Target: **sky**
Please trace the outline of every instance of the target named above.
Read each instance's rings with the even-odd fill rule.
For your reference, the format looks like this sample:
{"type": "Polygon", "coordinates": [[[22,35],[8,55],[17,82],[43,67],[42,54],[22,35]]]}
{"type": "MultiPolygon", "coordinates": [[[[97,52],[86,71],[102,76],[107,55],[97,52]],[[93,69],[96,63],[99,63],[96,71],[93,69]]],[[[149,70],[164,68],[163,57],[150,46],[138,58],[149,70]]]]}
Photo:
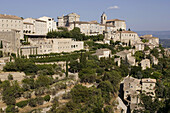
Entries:
{"type": "Polygon", "coordinates": [[[129,28],[134,31],[170,31],[170,0],[0,0],[0,14],[7,14],[14,15],[25,18],[31,17],[34,18],[38,18],[42,16],[48,16],[53,17],[57,22],[57,17],[60,16],[68,14],[74,12],[80,15],[80,20],[83,21],[89,21],[96,20],[100,23],[100,18],[102,13],[105,12],[108,17],[108,19],[120,19],[125,20],[127,25],[127,29],[129,28]]]}

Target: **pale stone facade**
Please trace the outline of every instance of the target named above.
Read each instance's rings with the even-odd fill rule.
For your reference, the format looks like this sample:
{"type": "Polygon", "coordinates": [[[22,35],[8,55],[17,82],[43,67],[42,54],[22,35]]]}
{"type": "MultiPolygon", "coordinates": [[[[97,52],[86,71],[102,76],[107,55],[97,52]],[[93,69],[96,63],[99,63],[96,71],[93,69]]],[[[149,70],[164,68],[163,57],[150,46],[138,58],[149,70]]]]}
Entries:
{"type": "Polygon", "coordinates": [[[152,36],[154,35],[145,35],[140,37],[141,39],[145,39],[149,41],[146,43],[152,44],[156,46],[159,46],[159,38],[155,37],[152,36]]]}
{"type": "Polygon", "coordinates": [[[147,69],[145,68],[150,68],[150,60],[148,59],[143,59],[141,62],[142,71],[143,70],[147,69]]]}
{"type": "Polygon", "coordinates": [[[31,18],[27,18],[23,20],[24,24],[24,27],[23,31],[25,31],[24,34],[25,34],[28,35],[26,34],[32,35],[46,35],[48,33],[47,26],[47,22],[43,20],[35,19],[31,18]],[[29,30],[25,27],[28,26],[28,22],[31,26],[32,23],[33,25],[33,30],[30,25],[30,28],[31,29],[29,29],[31,33],[27,32],[27,34],[26,31],[29,30]],[[31,31],[32,30],[34,31],[31,31]]]}
{"type": "Polygon", "coordinates": [[[106,37],[110,37],[111,38],[112,33],[115,31],[119,30],[121,28],[122,30],[126,30],[126,24],[124,20],[115,19],[109,20],[107,20],[107,17],[105,13],[102,14],[101,19],[101,24],[100,24],[96,21],[92,21],[88,22],[84,21],[80,21],[80,15],[75,14],[77,13],[72,13],[65,16],[59,17],[58,18],[58,27],[67,27],[69,31],[70,30],[74,29],[76,27],[80,28],[81,32],[85,34],[86,35],[92,35],[105,34],[106,37]]]}
{"type": "Polygon", "coordinates": [[[149,96],[155,97],[155,89],[156,83],[156,79],[146,78],[147,79],[142,79],[142,93],[143,93],[149,96]]]}
{"type": "Polygon", "coordinates": [[[159,60],[154,56],[150,56],[152,57],[152,61],[154,65],[158,65],[159,60]]]}
{"type": "Polygon", "coordinates": [[[58,27],[64,27],[70,25],[68,24],[72,22],[76,22],[80,21],[80,15],[79,15],[75,13],[71,13],[65,16],[58,17],[58,27]]]}
{"type": "Polygon", "coordinates": [[[12,15],[0,14],[0,31],[4,31],[7,32],[5,31],[17,30],[18,31],[20,35],[20,39],[24,38],[23,37],[23,19],[20,17],[12,15]]]}
{"type": "Polygon", "coordinates": [[[130,107],[133,112],[134,109],[138,109],[139,106],[137,105],[140,104],[140,93],[143,93],[149,96],[155,97],[155,93],[156,79],[153,79],[147,78],[140,80],[142,79],[137,79],[130,76],[128,76],[124,78],[123,85],[123,89],[124,93],[123,97],[126,102],[128,102],[129,105],[130,103],[130,107]]]}
{"type": "Polygon", "coordinates": [[[113,32],[110,38],[115,42],[118,41],[124,42],[128,47],[129,43],[133,46],[134,45],[137,43],[140,43],[141,42],[139,37],[137,33],[132,31],[115,31],[117,32],[113,32]]]}
{"type": "Polygon", "coordinates": [[[135,66],[136,64],[135,58],[136,57],[132,56],[133,51],[131,50],[126,50],[119,52],[114,55],[118,56],[123,60],[127,61],[131,66],[135,66]]]}
{"type": "Polygon", "coordinates": [[[111,57],[111,50],[107,49],[100,49],[96,50],[96,53],[92,54],[97,56],[99,60],[102,58],[107,58],[111,57]]]}
{"type": "Polygon", "coordinates": [[[73,39],[69,38],[54,39],[40,38],[29,38],[30,46],[23,46],[21,47],[22,51],[23,56],[24,55],[28,55],[27,56],[31,54],[31,55],[40,54],[45,54],[56,53],[67,52],[71,52],[80,50],[84,49],[84,42],[82,41],[74,41],[73,39]]]}
{"type": "Polygon", "coordinates": [[[34,28],[34,24],[33,23],[25,22],[23,24],[23,33],[27,35],[30,34],[34,34],[35,32],[34,28]]]}
{"type": "Polygon", "coordinates": [[[121,59],[119,58],[115,58],[114,61],[117,65],[118,66],[122,65],[121,64],[121,59]]]}
{"type": "Polygon", "coordinates": [[[0,31],[0,40],[2,41],[3,45],[3,50],[2,48],[3,52],[8,53],[13,53],[17,54],[18,51],[20,46],[20,31],[12,30],[10,31],[0,31]]]}
{"type": "Polygon", "coordinates": [[[138,51],[143,51],[145,48],[145,44],[143,43],[136,43],[135,46],[135,50],[138,51]]]}
{"type": "Polygon", "coordinates": [[[123,83],[124,88],[123,86],[124,96],[124,101],[125,99],[128,103],[135,104],[141,103],[140,102],[139,96],[141,89],[140,79],[137,79],[130,76],[126,77],[124,80],[124,85],[123,83]]]}
{"type": "Polygon", "coordinates": [[[46,21],[47,25],[47,28],[48,32],[52,31],[56,31],[57,29],[57,24],[54,20],[54,18],[43,16],[44,17],[40,17],[39,20],[41,20],[46,21]]]}

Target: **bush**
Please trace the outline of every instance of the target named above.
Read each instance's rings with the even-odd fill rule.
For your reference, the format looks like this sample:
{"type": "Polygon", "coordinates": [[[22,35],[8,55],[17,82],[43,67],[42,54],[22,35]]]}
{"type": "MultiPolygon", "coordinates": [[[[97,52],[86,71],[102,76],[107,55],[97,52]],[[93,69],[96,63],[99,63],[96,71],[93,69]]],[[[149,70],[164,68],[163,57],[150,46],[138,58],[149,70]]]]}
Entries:
{"type": "Polygon", "coordinates": [[[45,101],[50,101],[50,95],[46,95],[44,98],[45,101]]]}
{"type": "Polygon", "coordinates": [[[18,112],[18,108],[17,110],[14,105],[9,105],[8,107],[7,105],[6,112],[7,113],[13,113],[18,112]]]}
{"type": "Polygon", "coordinates": [[[13,75],[9,74],[8,76],[8,80],[13,80],[13,75]]]}
{"type": "Polygon", "coordinates": [[[43,105],[44,99],[43,97],[39,97],[35,99],[37,100],[37,103],[39,105],[43,105]]]}
{"type": "Polygon", "coordinates": [[[29,102],[29,106],[34,107],[38,106],[37,105],[37,103],[36,99],[30,99],[29,102]]]}
{"type": "Polygon", "coordinates": [[[25,107],[28,103],[28,100],[24,100],[26,101],[23,101],[16,103],[16,107],[17,106],[21,108],[25,107]]]}

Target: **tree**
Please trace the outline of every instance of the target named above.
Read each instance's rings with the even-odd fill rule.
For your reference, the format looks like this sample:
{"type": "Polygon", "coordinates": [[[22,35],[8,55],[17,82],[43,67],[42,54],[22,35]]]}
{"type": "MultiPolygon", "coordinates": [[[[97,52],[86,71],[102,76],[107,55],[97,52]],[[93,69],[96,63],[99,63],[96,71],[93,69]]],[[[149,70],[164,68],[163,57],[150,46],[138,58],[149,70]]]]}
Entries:
{"type": "Polygon", "coordinates": [[[15,105],[8,105],[6,109],[6,113],[14,113],[18,112],[18,109],[15,108],[15,105]]]}
{"type": "Polygon", "coordinates": [[[44,98],[43,97],[40,97],[36,98],[36,100],[38,105],[43,105],[44,102],[44,98]]]}
{"type": "Polygon", "coordinates": [[[1,41],[0,47],[2,50],[3,46],[3,42],[1,41]]]}
{"type": "Polygon", "coordinates": [[[13,80],[13,75],[9,74],[8,76],[8,80],[13,80]]]}
{"type": "Polygon", "coordinates": [[[66,74],[65,72],[67,78],[68,76],[68,59],[66,62],[66,74]]]}
{"type": "Polygon", "coordinates": [[[50,95],[46,95],[44,98],[45,101],[50,101],[50,95]]]}
{"type": "Polygon", "coordinates": [[[30,99],[29,102],[29,106],[34,107],[38,106],[37,105],[37,103],[36,99],[30,99]]]}
{"type": "Polygon", "coordinates": [[[24,100],[26,101],[21,101],[17,103],[16,102],[16,106],[20,107],[21,108],[25,107],[28,103],[28,100],[24,100]]]}
{"type": "Polygon", "coordinates": [[[155,49],[151,50],[151,54],[157,58],[159,57],[159,53],[157,49],[158,48],[153,48],[155,49]]]}
{"type": "Polygon", "coordinates": [[[0,51],[0,58],[3,57],[3,51],[0,51]]]}
{"type": "Polygon", "coordinates": [[[137,62],[140,62],[144,57],[144,53],[141,51],[136,51],[135,54],[135,58],[137,62]]]}
{"type": "Polygon", "coordinates": [[[102,96],[105,100],[106,103],[109,103],[111,99],[111,93],[113,93],[113,88],[112,84],[108,81],[103,81],[101,82],[100,82],[97,88],[100,88],[102,92],[102,96]]]}

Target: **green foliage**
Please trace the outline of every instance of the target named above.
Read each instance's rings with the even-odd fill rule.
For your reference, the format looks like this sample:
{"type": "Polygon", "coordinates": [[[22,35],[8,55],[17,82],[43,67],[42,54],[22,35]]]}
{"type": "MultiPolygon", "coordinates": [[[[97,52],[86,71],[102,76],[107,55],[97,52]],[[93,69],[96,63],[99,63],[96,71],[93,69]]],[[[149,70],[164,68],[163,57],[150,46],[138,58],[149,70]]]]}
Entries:
{"type": "Polygon", "coordinates": [[[163,107],[162,106],[162,104],[159,100],[158,102],[158,99],[156,99],[153,101],[151,96],[141,95],[141,99],[145,108],[146,111],[150,111],[150,113],[154,113],[159,110],[159,108],[163,107]]]}
{"type": "Polygon", "coordinates": [[[37,97],[36,100],[38,105],[43,105],[44,101],[44,98],[42,97],[37,97]]]}
{"type": "Polygon", "coordinates": [[[50,101],[50,95],[46,95],[45,97],[44,95],[44,100],[46,101],[50,101]]]}
{"type": "Polygon", "coordinates": [[[106,106],[104,109],[104,113],[114,113],[113,110],[112,106],[110,105],[106,106]]]}
{"type": "Polygon", "coordinates": [[[37,103],[36,99],[30,99],[28,103],[30,105],[28,106],[35,107],[37,106],[37,103]]]}
{"type": "Polygon", "coordinates": [[[32,73],[36,73],[37,69],[37,66],[35,65],[36,64],[31,61],[32,60],[25,59],[17,58],[16,57],[15,62],[10,62],[6,63],[6,64],[3,69],[5,71],[22,71],[26,73],[27,74],[32,73]]]}
{"type": "Polygon", "coordinates": [[[21,101],[17,103],[16,102],[16,106],[20,107],[21,108],[25,107],[28,103],[28,100],[24,100],[26,101],[21,101]]]}
{"type": "Polygon", "coordinates": [[[14,113],[18,112],[18,109],[15,108],[15,105],[8,105],[6,109],[6,113],[14,113]]]}
{"type": "Polygon", "coordinates": [[[3,57],[3,51],[0,51],[0,58],[3,57]]]}
{"type": "Polygon", "coordinates": [[[53,82],[51,77],[40,75],[35,82],[35,86],[38,87],[46,87],[50,85],[51,83],[52,85],[52,81],[53,82]]]}
{"type": "Polygon", "coordinates": [[[144,43],[148,42],[150,41],[146,39],[142,39],[143,44],[144,43]]]}
{"type": "Polygon", "coordinates": [[[95,71],[96,73],[95,69],[87,68],[83,68],[79,73],[79,77],[81,80],[81,82],[86,82],[93,83],[95,81],[96,77],[95,71]]]}
{"type": "Polygon", "coordinates": [[[12,82],[10,86],[10,84],[9,81],[4,81],[1,85],[2,90],[3,88],[2,95],[3,96],[2,99],[7,105],[15,105],[16,101],[15,98],[17,98],[21,96],[22,91],[18,83],[17,82],[17,81],[12,82]]]}
{"type": "Polygon", "coordinates": [[[103,81],[99,83],[98,88],[100,88],[102,92],[102,96],[105,100],[106,103],[109,103],[111,99],[111,93],[113,93],[113,87],[111,83],[109,82],[111,81],[103,81]]]}
{"type": "Polygon", "coordinates": [[[153,78],[158,79],[162,77],[163,76],[162,73],[161,73],[157,71],[156,71],[151,75],[152,77],[153,78]]]}
{"type": "Polygon", "coordinates": [[[100,34],[101,35],[93,36],[85,36],[85,34],[82,34],[80,30],[81,29],[77,27],[76,26],[73,30],[69,31],[65,28],[61,28],[59,29],[63,31],[52,31],[47,33],[47,37],[50,38],[73,38],[80,41],[81,39],[81,41],[90,39],[94,41],[99,41],[104,39],[104,36],[100,34]]]}
{"type": "Polygon", "coordinates": [[[136,51],[135,54],[135,58],[137,62],[140,62],[143,58],[144,60],[144,53],[141,51],[136,51]]]}
{"type": "Polygon", "coordinates": [[[150,48],[147,46],[145,46],[144,51],[148,51],[150,48]]]}
{"type": "Polygon", "coordinates": [[[4,48],[3,47],[3,42],[1,41],[0,45],[0,49],[4,48]]]}
{"type": "Polygon", "coordinates": [[[68,61],[66,61],[66,74],[65,72],[67,78],[68,76],[68,61]]]}
{"type": "Polygon", "coordinates": [[[13,80],[13,75],[9,74],[8,76],[8,80],[13,80]]]}
{"type": "Polygon", "coordinates": [[[101,90],[94,88],[95,87],[88,88],[84,86],[80,85],[76,85],[71,91],[72,99],[72,101],[71,101],[64,106],[63,108],[59,109],[58,109],[61,113],[61,111],[70,112],[87,112],[102,113],[103,104],[104,104],[101,94],[101,90]],[[84,106],[81,106],[82,105],[84,106]]]}
{"type": "Polygon", "coordinates": [[[157,49],[155,47],[152,51],[151,49],[151,54],[157,58],[159,57],[159,53],[157,49]]]}

